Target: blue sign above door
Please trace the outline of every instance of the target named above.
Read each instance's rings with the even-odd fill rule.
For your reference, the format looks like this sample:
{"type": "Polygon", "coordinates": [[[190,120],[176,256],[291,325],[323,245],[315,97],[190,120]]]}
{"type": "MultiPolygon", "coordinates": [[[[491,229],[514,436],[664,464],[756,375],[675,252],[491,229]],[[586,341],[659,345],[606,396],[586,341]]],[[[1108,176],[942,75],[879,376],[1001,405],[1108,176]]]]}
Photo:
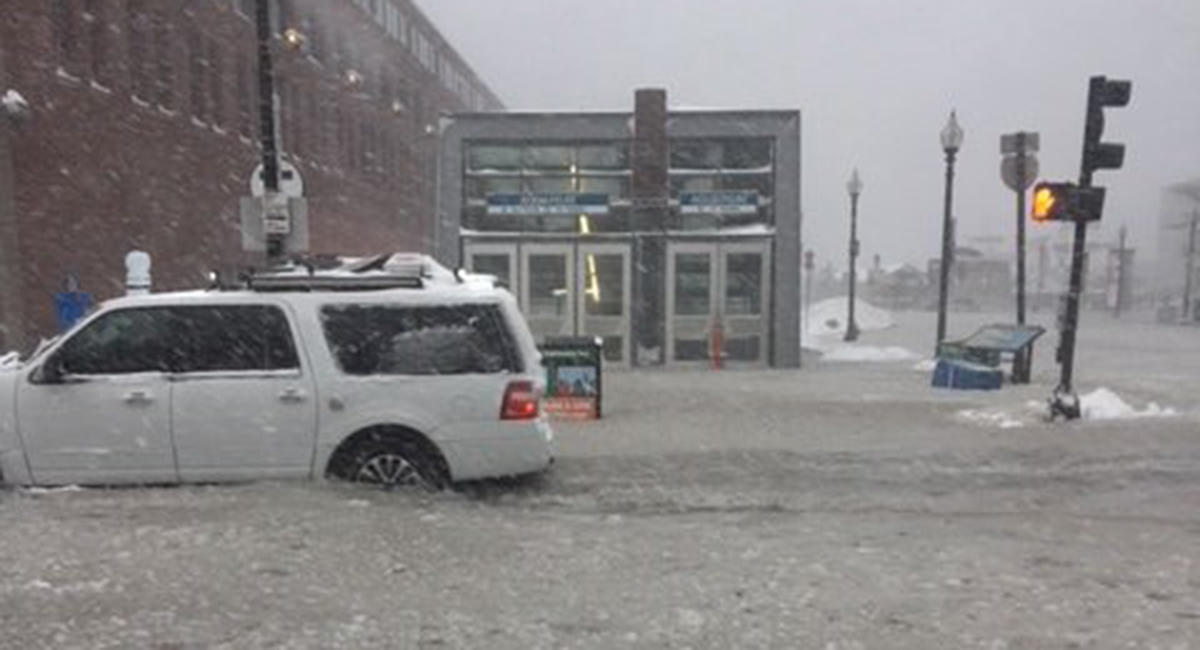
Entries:
{"type": "Polygon", "coordinates": [[[495,193],[487,195],[487,215],[514,215],[609,214],[609,195],[592,193],[529,194],[509,193],[495,193]]]}

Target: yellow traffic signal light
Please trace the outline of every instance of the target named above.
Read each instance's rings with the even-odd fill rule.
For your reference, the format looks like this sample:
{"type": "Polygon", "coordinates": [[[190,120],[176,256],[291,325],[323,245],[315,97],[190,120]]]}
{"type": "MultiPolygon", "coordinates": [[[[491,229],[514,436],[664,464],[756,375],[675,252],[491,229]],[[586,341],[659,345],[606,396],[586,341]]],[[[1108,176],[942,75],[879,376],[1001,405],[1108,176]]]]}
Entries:
{"type": "Polygon", "coordinates": [[[1070,182],[1044,182],[1034,185],[1033,204],[1031,214],[1033,221],[1039,223],[1054,221],[1094,221],[1099,219],[1102,212],[1106,193],[1105,188],[1099,187],[1081,188],[1070,182]]]}
{"type": "Polygon", "coordinates": [[[1060,210],[1061,198],[1050,184],[1038,184],[1034,189],[1033,200],[1032,219],[1037,222],[1053,221],[1058,219],[1057,214],[1060,210]]]}

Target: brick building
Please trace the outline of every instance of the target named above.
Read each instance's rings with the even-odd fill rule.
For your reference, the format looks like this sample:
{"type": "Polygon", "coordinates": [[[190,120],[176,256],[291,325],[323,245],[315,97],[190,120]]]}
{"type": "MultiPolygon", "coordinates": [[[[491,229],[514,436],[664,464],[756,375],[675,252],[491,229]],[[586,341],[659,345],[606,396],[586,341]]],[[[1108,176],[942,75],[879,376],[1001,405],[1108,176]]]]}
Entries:
{"type": "MultiPolygon", "coordinates": [[[[242,252],[238,200],[248,193],[247,179],[260,158],[254,0],[44,0],[0,0],[0,96],[13,89],[28,105],[22,110],[0,110],[0,351],[24,345],[55,330],[54,295],[72,275],[98,300],[123,292],[125,253],[136,248],[151,253],[156,290],[198,286],[208,269],[239,267],[258,260],[242,252]]],[[[501,103],[410,0],[272,0],[276,34],[297,29],[304,41],[295,46],[278,37],[273,44],[283,154],[304,175],[314,251],[359,254],[385,250],[432,250],[438,115],[450,112],[500,110],[501,103]]]]}

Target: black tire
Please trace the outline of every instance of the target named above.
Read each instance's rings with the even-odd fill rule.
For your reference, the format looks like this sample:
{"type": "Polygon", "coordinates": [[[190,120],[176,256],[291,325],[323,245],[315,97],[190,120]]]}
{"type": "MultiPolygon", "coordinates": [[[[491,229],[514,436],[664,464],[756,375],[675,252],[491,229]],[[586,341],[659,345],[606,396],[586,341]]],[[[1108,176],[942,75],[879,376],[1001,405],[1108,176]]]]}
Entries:
{"type": "Polygon", "coordinates": [[[411,440],[394,438],[365,440],[356,445],[345,457],[334,474],[344,480],[378,486],[386,490],[405,489],[418,489],[430,492],[442,491],[448,483],[446,470],[438,455],[421,444],[411,440]]]}

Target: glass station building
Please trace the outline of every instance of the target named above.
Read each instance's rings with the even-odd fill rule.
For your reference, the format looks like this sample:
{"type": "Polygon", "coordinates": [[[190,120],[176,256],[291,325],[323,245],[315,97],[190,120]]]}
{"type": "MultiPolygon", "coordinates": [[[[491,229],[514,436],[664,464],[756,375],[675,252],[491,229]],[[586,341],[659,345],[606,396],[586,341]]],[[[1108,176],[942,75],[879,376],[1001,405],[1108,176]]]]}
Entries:
{"type": "Polygon", "coordinates": [[[592,336],[604,339],[604,356],[609,365],[712,367],[719,360],[723,367],[800,366],[800,115],[798,111],[669,111],[664,90],[638,90],[633,113],[464,113],[443,120],[436,255],[445,263],[496,276],[516,294],[535,337],[592,336]]]}

